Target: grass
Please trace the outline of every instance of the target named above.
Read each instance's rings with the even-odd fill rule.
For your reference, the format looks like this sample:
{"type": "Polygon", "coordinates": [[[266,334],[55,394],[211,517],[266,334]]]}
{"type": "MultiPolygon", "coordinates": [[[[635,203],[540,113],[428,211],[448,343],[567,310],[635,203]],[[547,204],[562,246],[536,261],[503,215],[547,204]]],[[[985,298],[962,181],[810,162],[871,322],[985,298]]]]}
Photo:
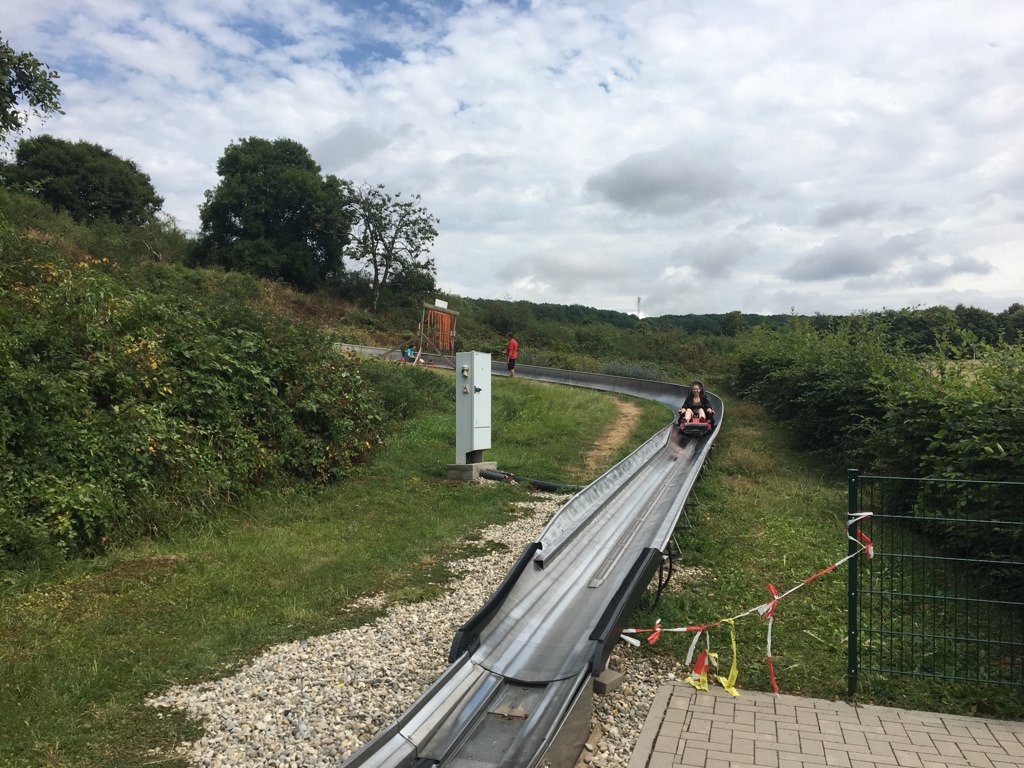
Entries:
{"type": "MultiPolygon", "coordinates": [[[[783,593],[847,554],[845,519],[847,509],[845,467],[830,466],[808,458],[785,432],[771,423],[759,407],[731,400],[727,402],[727,420],[686,511],[693,529],[679,531],[676,538],[683,550],[682,568],[657,607],[644,607],[633,619],[637,626],[648,626],[659,616],[666,627],[706,624],[736,615],[770,600],[769,581],[783,593]]],[[[847,569],[843,566],[805,586],[778,604],[773,628],[773,662],[782,693],[832,699],[847,696],[847,569]]],[[[1004,687],[965,685],[919,678],[883,679],[877,677],[861,680],[859,701],[922,710],[1024,719],[1024,692],[1004,687]]],[[[756,613],[736,621],[740,688],[771,691],[766,661],[767,623],[756,613]]],[[[653,649],[684,660],[693,634],[664,634],[653,649]]],[[[710,641],[727,673],[732,658],[728,627],[712,630],[710,641]]]]}
{"type": "MultiPolygon", "coordinates": [[[[501,484],[470,486],[445,480],[446,466],[454,460],[454,413],[452,408],[408,418],[373,462],[336,487],[268,493],[238,509],[225,509],[215,523],[172,531],[166,537],[119,550],[97,560],[71,562],[48,574],[1,574],[6,585],[0,607],[0,766],[134,766],[147,762],[146,751],[159,746],[165,756],[174,743],[197,736],[197,726],[180,715],[144,707],[143,699],[174,684],[220,677],[267,646],[366,623],[371,614],[347,608],[357,596],[385,591],[395,601],[433,597],[449,577],[444,561],[487,545],[474,532],[513,515],[512,503],[529,495],[526,488],[501,484]]],[[[607,395],[525,381],[497,380],[493,400],[493,448],[485,456],[522,475],[559,481],[575,468],[616,412],[607,395]]],[[[640,401],[645,412],[629,442],[634,448],[671,417],[662,406],[640,401]]]]}
{"type": "MultiPolygon", "coordinates": [[[[733,616],[769,600],[768,580],[782,592],[846,554],[845,501],[841,489],[786,448],[784,436],[767,425],[759,408],[747,404],[727,402],[725,426],[710,459],[710,465],[686,510],[693,528],[676,536],[684,554],[681,587],[664,595],[657,611],[665,626],[702,624],[733,616]]],[[[777,607],[773,652],[778,676],[785,692],[831,698],[842,694],[845,655],[838,657],[845,643],[845,583],[836,575],[818,580],[777,607]],[[792,653],[795,644],[802,648],[799,656],[792,653]]],[[[740,686],[770,691],[765,659],[766,624],[755,615],[737,621],[740,686]]],[[[656,646],[660,651],[685,657],[692,635],[668,634],[656,646]]],[[[730,657],[728,628],[712,631],[712,649],[719,651],[727,664],[730,657]]]]}

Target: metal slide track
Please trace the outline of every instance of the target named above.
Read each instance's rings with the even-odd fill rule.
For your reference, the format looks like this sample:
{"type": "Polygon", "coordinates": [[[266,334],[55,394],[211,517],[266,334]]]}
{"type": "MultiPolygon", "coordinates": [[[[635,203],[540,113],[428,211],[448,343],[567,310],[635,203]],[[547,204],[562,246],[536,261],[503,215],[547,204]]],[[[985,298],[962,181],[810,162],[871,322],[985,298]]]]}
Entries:
{"type": "MultiPolygon", "coordinates": [[[[602,672],[625,621],[663,560],[680,513],[721,425],[723,412],[721,399],[708,393],[719,415],[714,433],[682,445],[670,425],[577,494],[554,515],[537,540],[527,547],[490,600],[459,631],[453,641],[447,670],[393,725],[381,732],[344,763],[347,768],[432,768],[523,768],[572,766],[590,730],[592,677],[602,672]]],[[[675,410],[685,397],[687,386],[521,365],[516,369],[517,377],[588,387],[656,400],[675,410]]],[[[363,354],[386,355],[386,350],[358,349],[363,354]]],[[[504,364],[494,363],[494,374],[505,374],[504,364]]]]}

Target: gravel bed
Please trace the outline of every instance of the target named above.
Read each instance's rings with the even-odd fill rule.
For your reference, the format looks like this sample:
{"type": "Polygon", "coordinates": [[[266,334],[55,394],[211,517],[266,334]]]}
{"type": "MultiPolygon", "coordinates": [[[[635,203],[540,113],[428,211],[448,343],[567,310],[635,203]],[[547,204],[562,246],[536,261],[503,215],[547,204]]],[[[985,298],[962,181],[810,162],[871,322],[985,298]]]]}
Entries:
{"type": "MultiPolygon", "coordinates": [[[[447,656],[454,633],[490,596],[524,548],[568,497],[547,497],[525,504],[524,514],[512,523],[483,530],[482,539],[507,545],[506,550],[449,564],[458,577],[447,595],[437,600],[390,606],[388,613],[369,625],[272,647],[232,676],[192,686],[176,686],[146,701],[153,707],[179,708],[202,722],[205,733],[199,740],[178,744],[177,753],[187,758],[191,766],[336,766],[379,731],[398,718],[447,666],[447,656]]],[[[647,649],[622,646],[614,660],[626,673],[621,689],[595,699],[594,724],[600,734],[581,759],[600,768],[626,766],[660,682],[675,677],[675,665],[652,656],[647,649]]],[[[360,604],[385,605],[380,597],[363,600],[360,604]]]]}

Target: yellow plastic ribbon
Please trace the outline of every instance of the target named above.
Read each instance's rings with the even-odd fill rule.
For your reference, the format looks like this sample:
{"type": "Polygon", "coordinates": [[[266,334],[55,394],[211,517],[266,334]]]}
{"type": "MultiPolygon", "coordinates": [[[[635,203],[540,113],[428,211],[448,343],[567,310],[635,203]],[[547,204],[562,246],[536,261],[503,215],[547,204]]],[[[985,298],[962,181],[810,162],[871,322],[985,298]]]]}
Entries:
{"type": "Polygon", "coordinates": [[[692,675],[686,678],[686,682],[690,684],[694,688],[699,691],[708,692],[709,688],[707,673],[705,672],[698,678],[693,677],[692,675]]]}
{"type": "Polygon", "coordinates": [[[716,676],[717,681],[722,685],[722,687],[734,697],[738,697],[740,695],[735,686],[738,675],[738,655],[736,638],[735,623],[733,618],[723,620],[730,626],[730,634],[732,653],[732,662],[730,671],[728,677],[716,676]]]}

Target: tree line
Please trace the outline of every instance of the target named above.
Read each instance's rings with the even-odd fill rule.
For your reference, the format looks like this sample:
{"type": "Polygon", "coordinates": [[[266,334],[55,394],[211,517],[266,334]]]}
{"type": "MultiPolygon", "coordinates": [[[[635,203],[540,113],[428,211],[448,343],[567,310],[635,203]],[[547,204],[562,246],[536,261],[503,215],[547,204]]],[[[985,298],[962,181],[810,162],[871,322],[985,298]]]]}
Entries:
{"type": "MultiPolygon", "coordinates": [[[[249,137],[230,143],[217,163],[219,185],[207,191],[200,207],[201,228],[191,244],[188,260],[193,266],[216,266],[284,282],[304,291],[327,289],[346,298],[364,299],[376,310],[386,295],[411,291],[428,294],[435,290],[436,268],[429,256],[439,221],[423,204],[419,194],[405,197],[378,184],[357,184],[324,172],[303,145],[293,140],[249,137]]],[[[11,162],[0,163],[0,183],[9,190],[27,193],[80,222],[107,220],[126,225],[146,225],[160,220],[164,200],[157,194],[149,176],[134,162],[93,143],[45,135],[19,140],[11,162]]],[[[0,40],[0,137],[5,141],[22,130],[31,114],[41,116],[60,111],[58,75],[28,53],[16,53],[7,41],[0,40]]],[[[162,218],[164,226],[175,227],[168,217],[162,218]]]]}

